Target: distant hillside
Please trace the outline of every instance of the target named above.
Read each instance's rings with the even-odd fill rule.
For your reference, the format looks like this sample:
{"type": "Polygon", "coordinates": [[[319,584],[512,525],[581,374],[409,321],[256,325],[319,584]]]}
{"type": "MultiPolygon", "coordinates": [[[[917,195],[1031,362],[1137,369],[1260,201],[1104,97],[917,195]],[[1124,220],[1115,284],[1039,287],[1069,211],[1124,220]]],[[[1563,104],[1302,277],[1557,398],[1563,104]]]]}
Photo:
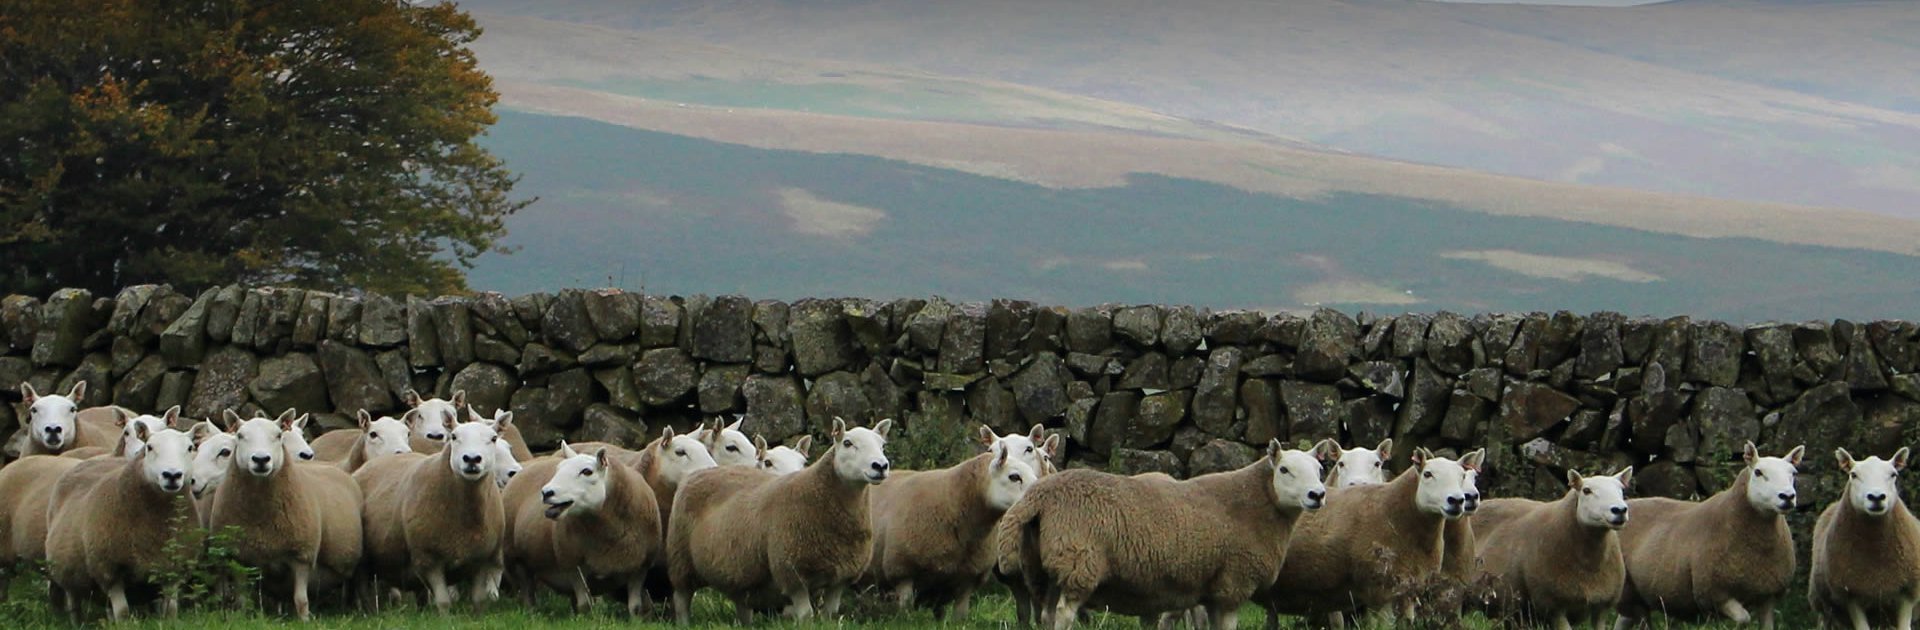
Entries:
{"type": "Polygon", "coordinates": [[[1164,302],[1275,309],[1330,305],[1379,311],[1568,309],[1690,314],[1739,320],[1902,316],[1920,308],[1910,280],[1920,274],[1920,257],[1732,238],[1702,239],[1543,218],[1501,216],[1392,195],[1332,192],[1309,199],[1258,193],[1190,179],[1138,174],[1108,186],[1060,188],[882,158],[753,148],[572,118],[507,111],[485,142],[525,178],[520,189],[543,200],[511,221],[509,242],[519,253],[482,259],[470,277],[476,288],[516,293],[569,285],[614,285],[664,292],[741,293],[778,299],[814,295],[1017,297],[1055,303],[1164,302]]]}
{"type": "MultiPolygon", "coordinates": [[[[462,5],[487,12],[544,17],[726,47],[776,59],[803,57],[1045,90],[1136,109],[1064,116],[1060,123],[1140,128],[1149,114],[1251,135],[1291,139],[1365,154],[1542,179],[1792,204],[1855,208],[1911,218],[1920,217],[1920,82],[1920,8],[1907,1],[1822,3],[1684,1],[1626,8],[1507,6],[1391,0],[1110,0],[1043,4],[1024,0],[814,2],[795,0],[553,0],[539,3],[469,0],[462,5]]],[[[675,83],[634,86],[586,81],[578,86],[667,99],[713,87],[675,83]]],[[[964,99],[953,101],[960,118],[979,108],[964,99]]],[[[646,66],[650,58],[623,58],[614,66],[646,66]]],[[[780,106],[777,102],[747,100],[740,106],[780,106]]],[[[833,111],[865,116],[876,112],[842,108],[833,111]]]]}

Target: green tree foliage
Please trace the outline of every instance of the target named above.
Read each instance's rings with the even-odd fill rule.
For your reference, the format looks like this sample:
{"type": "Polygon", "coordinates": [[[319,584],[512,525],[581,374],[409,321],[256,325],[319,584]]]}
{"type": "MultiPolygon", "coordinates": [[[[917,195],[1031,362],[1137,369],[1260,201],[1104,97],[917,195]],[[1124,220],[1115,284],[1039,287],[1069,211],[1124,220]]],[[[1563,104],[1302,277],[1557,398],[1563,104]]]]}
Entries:
{"type": "Polygon", "coordinates": [[[474,139],[493,123],[496,94],[467,46],[481,31],[470,17],[449,3],[417,6],[403,0],[0,0],[0,292],[35,292],[73,285],[105,294],[131,283],[168,282],[184,288],[224,282],[279,283],[312,287],[431,292],[461,290],[470,259],[495,248],[506,217],[528,203],[510,197],[515,178],[474,139]]]}

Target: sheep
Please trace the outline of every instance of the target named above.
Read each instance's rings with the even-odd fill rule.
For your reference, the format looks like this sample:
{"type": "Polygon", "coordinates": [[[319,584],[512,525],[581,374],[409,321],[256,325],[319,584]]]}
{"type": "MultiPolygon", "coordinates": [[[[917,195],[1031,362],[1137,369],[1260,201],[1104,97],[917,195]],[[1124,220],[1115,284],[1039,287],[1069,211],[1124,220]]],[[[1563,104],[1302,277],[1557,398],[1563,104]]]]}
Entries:
{"type": "Polygon", "coordinates": [[[1327,505],[1321,463],[1333,450],[1326,441],[1309,451],[1289,450],[1275,440],[1268,444],[1264,458],[1238,470],[1206,475],[1182,482],[1159,476],[1122,477],[1091,470],[1069,470],[1043,478],[1000,520],[995,534],[1000,557],[1018,556],[1030,589],[1046,592],[1052,626],[1058,630],[1071,627],[1083,606],[1103,606],[1112,611],[1144,617],[1206,605],[1213,626],[1226,630],[1236,628],[1238,608],[1273,581],[1289,553],[1290,538],[1302,515],[1327,505]]]}
{"type": "Polygon", "coordinates": [[[1034,469],[1022,460],[1013,458],[1011,448],[986,452],[952,467],[889,480],[869,490],[873,548],[867,572],[872,581],[892,589],[901,611],[911,610],[917,596],[933,607],[937,618],[945,619],[946,605],[951,602],[955,617],[967,618],[972,592],[984,584],[994,564],[996,549],[991,538],[994,525],[1039,477],[1034,469]]]}
{"type": "MultiPolygon", "coordinates": [[[[1040,604],[1028,588],[1017,557],[1001,556],[996,549],[996,559],[993,571],[994,577],[1008,589],[1015,606],[1017,620],[1020,626],[1029,626],[1041,615],[1040,604]]],[[[1038,477],[1043,478],[1059,471],[1054,461],[1060,454],[1062,446],[1059,434],[1047,435],[1043,426],[1038,425],[1026,436],[1029,442],[1038,439],[1040,444],[1035,453],[1039,462],[1035,469],[1038,477]]]]}
{"type": "MultiPolygon", "coordinates": [[[[57,484],[47,540],[49,575],[71,600],[98,591],[104,591],[110,603],[112,620],[122,621],[129,615],[127,588],[149,583],[183,559],[169,556],[165,541],[189,540],[182,548],[196,550],[200,522],[193,515],[194,506],[181,492],[187,489],[197,436],[169,428],[150,433],[147,424],[135,422],[129,425],[142,447],[127,458],[111,458],[85,462],[57,484]],[[79,469],[96,466],[106,469],[102,475],[87,475],[79,469]]],[[[166,616],[177,616],[180,592],[170,589],[162,593],[166,616]]],[[[168,411],[165,422],[170,425],[178,415],[178,406],[168,411]]],[[[196,434],[211,429],[196,425],[196,434]]]]}
{"type": "Polygon", "coordinates": [[[364,525],[367,558],[372,576],[399,585],[410,575],[424,583],[438,612],[448,614],[453,600],[447,583],[467,578],[472,601],[477,607],[493,595],[503,563],[501,540],[505,518],[500,489],[493,476],[499,453],[495,444],[500,438],[495,426],[487,422],[466,422],[453,425],[443,446],[433,454],[413,453],[386,456],[369,462],[353,475],[365,496],[364,525]]]}
{"type": "Polygon", "coordinates": [[[28,409],[29,419],[26,428],[31,439],[23,446],[22,455],[47,454],[59,454],[68,449],[90,447],[115,448],[120,431],[118,427],[124,424],[124,418],[132,414],[125,409],[112,405],[82,410],[78,406],[87,394],[87,381],[81,381],[74,384],[66,395],[40,396],[30,384],[22,382],[19,387],[24,406],[28,409]]]}
{"type": "Polygon", "coordinates": [[[57,481],[67,472],[80,464],[83,460],[53,455],[28,455],[0,468],[0,595],[6,594],[15,567],[34,563],[45,559],[49,501],[57,481]]]}
{"type": "Polygon", "coordinates": [[[1392,438],[1386,438],[1373,449],[1357,448],[1341,450],[1334,464],[1329,470],[1325,485],[1332,489],[1363,485],[1381,484],[1387,481],[1385,462],[1391,456],[1393,442],[1392,438]]]}
{"type": "Polygon", "coordinates": [[[722,426],[722,420],[715,420],[711,428],[703,425],[691,432],[690,436],[706,445],[719,466],[753,466],[758,464],[760,450],[745,434],[738,430],[745,418],[737,418],[732,424],[722,426]]]}
{"type": "Polygon", "coordinates": [[[1793,543],[1784,515],[1794,510],[1797,496],[1793,485],[1805,446],[1796,446],[1781,457],[1762,457],[1750,441],[1743,448],[1744,468],[1728,488],[1698,503],[1662,498],[1640,498],[1628,502],[1633,519],[1618,533],[1628,574],[1618,607],[1617,629],[1631,628],[1653,611],[1660,611],[1677,620],[1721,614],[1738,625],[1750,622],[1757,615],[1762,628],[1773,629],[1775,605],[1785,593],[1796,569],[1793,543]]]}
{"type": "MultiPolygon", "coordinates": [[[[220,429],[211,423],[199,423],[193,433],[198,441],[190,475],[192,495],[203,526],[208,524],[211,518],[213,493],[225,478],[230,468],[232,457],[237,447],[237,437],[232,433],[220,429]]],[[[304,440],[300,439],[296,430],[282,433],[283,450],[289,462],[298,460],[304,440]]]]}
{"type": "Polygon", "coordinates": [[[768,448],[764,437],[757,435],[754,438],[755,449],[759,453],[757,466],[761,469],[777,475],[793,474],[807,467],[812,436],[803,436],[791,447],[782,445],[768,448]]]}
{"type": "Polygon", "coordinates": [[[518,430],[512,422],[513,413],[503,409],[497,409],[491,418],[483,417],[468,405],[467,410],[470,422],[486,423],[501,431],[502,438],[494,442],[497,459],[494,469],[494,478],[497,486],[504,490],[512,479],[523,470],[522,460],[532,460],[531,456],[523,458],[517,454],[525,449],[516,450],[510,440],[506,439],[506,432],[510,431],[518,436],[518,430]]]}
{"type": "Polygon", "coordinates": [[[780,477],[753,467],[718,467],[689,476],[674,498],[666,545],[676,623],[688,625],[693,592],[711,585],[732,599],[739,622],[751,621],[751,598],[772,591],[790,601],[786,614],[798,622],[813,618],[817,594],[823,614],[836,616],[846,587],[864,568],[870,557],[872,535],[866,494],[869,487],[886,481],[890,465],[883,448],[893,420],[883,419],[870,428],[850,428],[836,416],[830,436],[836,445],[804,471],[780,477]]]}
{"type": "Polygon", "coordinates": [[[1440,458],[1421,447],[1413,452],[1411,467],[1387,483],[1339,488],[1329,498],[1329,508],[1302,520],[1277,581],[1258,598],[1268,611],[1270,626],[1276,613],[1331,614],[1364,609],[1388,621],[1397,616],[1411,617],[1413,601],[1406,593],[1409,586],[1429,580],[1441,570],[1445,523],[1465,516],[1470,472],[1479,469],[1485,451],[1472,451],[1456,461],[1440,458]]]}
{"type": "Polygon", "coordinates": [[[1476,532],[1484,542],[1477,554],[1480,575],[1492,586],[1494,601],[1514,611],[1528,611],[1534,619],[1546,619],[1558,630],[1569,630],[1570,619],[1598,623],[1601,615],[1616,606],[1626,574],[1617,531],[1628,523],[1630,510],[1625,494],[1632,475],[1632,466],[1612,476],[1583,477],[1576,471],[1568,470],[1568,491],[1558,501],[1546,502],[1518,498],[1496,499],[1485,502],[1476,516],[1476,532]]]}
{"type": "Polygon", "coordinates": [[[276,419],[256,418],[244,420],[229,409],[223,414],[236,441],[228,472],[214,491],[209,528],[219,532],[234,527],[241,533],[232,550],[237,561],[260,568],[266,575],[289,577],[291,596],[296,616],[303,621],[310,619],[310,591],[326,590],[352,576],[360,560],[363,534],[360,524],[362,496],[352,477],[335,467],[320,464],[298,463],[286,454],[286,433],[294,430],[297,421],[291,409],[276,419]]]}
{"type": "Polygon", "coordinates": [[[1837,449],[1835,455],[1839,468],[1849,475],[1845,495],[1822,512],[1814,529],[1808,596],[1812,608],[1822,616],[1822,624],[1846,618],[1855,630],[1866,630],[1870,616],[1881,623],[1891,616],[1893,625],[1901,630],[1910,630],[1920,591],[1920,521],[1905,507],[1897,488],[1898,477],[1908,463],[1909,449],[1902,446],[1888,461],[1875,456],[1856,461],[1845,449],[1837,449]]]}
{"type": "MultiPolygon", "coordinates": [[[[329,431],[311,444],[319,462],[332,462],[349,474],[355,472],[368,461],[384,455],[412,452],[410,427],[405,418],[380,417],[377,421],[365,409],[357,412],[358,428],[329,431]]],[[[408,415],[417,413],[409,410],[408,415]]]]}
{"type": "Polygon", "coordinates": [[[660,555],[663,528],[653,492],[639,472],[612,461],[604,448],[590,455],[577,453],[562,442],[559,458],[543,458],[532,462],[507,488],[506,497],[511,525],[506,555],[522,586],[522,596],[530,605],[537,582],[558,590],[572,591],[575,610],[583,612],[591,605],[589,578],[607,580],[626,588],[628,615],[640,616],[648,600],[643,580],[660,555]]]}
{"type": "MultiPolygon", "coordinates": [[[[418,412],[412,421],[411,446],[416,453],[435,453],[450,434],[450,428],[459,422],[459,410],[467,407],[472,414],[463,389],[453,392],[449,399],[422,399],[418,393],[410,389],[403,394],[403,399],[410,409],[418,412]]],[[[531,460],[533,456],[518,428],[510,423],[500,423],[500,437],[509,444],[517,461],[531,460]]],[[[495,410],[496,422],[506,410],[495,410]]]]}

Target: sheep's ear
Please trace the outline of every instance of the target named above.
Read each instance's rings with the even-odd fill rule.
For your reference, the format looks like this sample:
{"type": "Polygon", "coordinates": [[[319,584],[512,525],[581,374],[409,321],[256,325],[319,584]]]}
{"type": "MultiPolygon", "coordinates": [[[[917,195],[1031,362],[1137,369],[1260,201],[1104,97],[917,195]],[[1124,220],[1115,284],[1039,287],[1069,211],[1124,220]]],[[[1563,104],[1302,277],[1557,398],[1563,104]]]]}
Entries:
{"type": "Polygon", "coordinates": [[[710,451],[717,449],[722,435],[720,428],[720,423],[717,419],[710,430],[703,422],[700,429],[694,437],[708,447],[710,451]]]}
{"type": "Polygon", "coordinates": [[[993,467],[997,468],[1005,466],[1010,455],[1010,449],[1000,449],[992,462],[993,467]]]}
{"type": "Polygon", "coordinates": [[[287,411],[282,413],[275,421],[283,431],[291,431],[297,429],[294,425],[295,418],[292,409],[288,409],[287,411]]]}
{"type": "Polygon", "coordinates": [[[884,439],[887,437],[892,425],[892,419],[888,418],[880,421],[873,426],[872,430],[880,435],[884,439]]]}
{"type": "Polygon", "coordinates": [[[400,418],[403,423],[407,424],[411,431],[415,422],[422,418],[418,408],[405,411],[400,418]]]}
{"type": "Polygon", "coordinates": [[[117,407],[109,407],[110,410],[114,417],[114,421],[116,426],[121,428],[125,428],[131,420],[133,416],[125,412],[121,409],[117,407]]]}
{"type": "Polygon", "coordinates": [[[514,415],[510,410],[504,413],[497,411],[491,421],[496,431],[504,431],[512,426],[514,415]]]}
{"type": "Polygon", "coordinates": [[[33,405],[37,400],[39,396],[31,384],[24,381],[20,383],[19,388],[24,403],[28,406],[33,405]]]}
{"type": "Polygon", "coordinates": [[[1485,449],[1476,449],[1462,457],[1459,462],[1465,470],[1478,472],[1484,461],[1485,453],[1485,449]]]}
{"type": "Polygon", "coordinates": [[[1050,458],[1058,456],[1061,445],[1061,435],[1057,433],[1052,435],[1047,436],[1042,443],[1042,449],[1047,455],[1050,458]]]}
{"type": "Polygon", "coordinates": [[[1850,472],[1854,466],[1854,460],[1846,449],[1842,448],[1836,448],[1834,452],[1835,461],[1837,465],[1842,472],[1850,472]]]}
{"type": "Polygon", "coordinates": [[[1903,471],[1907,463],[1909,452],[1908,447],[1902,447],[1895,452],[1890,461],[1897,472],[1903,471]]]}
{"type": "Polygon", "coordinates": [[[1630,465],[1614,475],[1624,489],[1630,487],[1634,469],[1633,466],[1630,465]]]}
{"type": "Polygon", "coordinates": [[[311,421],[311,416],[310,412],[305,414],[302,414],[292,422],[292,429],[296,431],[300,431],[304,432],[305,427],[311,421]]]}
{"type": "Polygon", "coordinates": [[[1375,450],[1376,454],[1380,459],[1385,460],[1391,457],[1393,442],[1393,438],[1386,438],[1376,446],[1375,450]]]}
{"type": "Polygon", "coordinates": [[[470,404],[464,407],[467,413],[468,422],[476,422],[488,424],[490,427],[494,422],[495,419],[481,416],[470,404]]]}
{"type": "Polygon", "coordinates": [[[724,427],[725,430],[739,431],[739,428],[744,421],[744,416],[737,417],[733,423],[729,424],[724,427]]]}
{"type": "Polygon", "coordinates": [[[752,443],[756,450],[756,455],[757,459],[764,459],[768,451],[768,444],[763,435],[755,434],[752,439],[752,443]]]}
{"type": "Polygon", "coordinates": [[[1046,436],[1045,428],[1043,424],[1036,423],[1031,428],[1028,435],[1029,439],[1037,443],[1043,441],[1046,436]]]}
{"type": "Polygon", "coordinates": [[[1428,460],[1432,458],[1432,453],[1424,447],[1417,447],[1410,456],[1410,461],[1413,466],[1417,468],[1423,466],[1428,460]]]}
{"type": "Polygon", "coordinates": [[[1576,470],[1570,469],[1567,472],[1567,481],[1570,488],[1576,490],[1581,487],[1582,477],[1576,470]]]}
{"type": "Polygon", "coordinates": [[[243,421],[241,417],[232,409],[227,409],[222,412],[222,417],[227,422],[227,432],[236,432],[243,421]]]}
{"type": "Polygon", "coordinates": [[[677,436],[674,430],[670,425],[663,428],[662,434],[660,440],[663,449],[677,436]]]}
{"type": "Polygon", "coordinates": [[[809,452],[812,444],[812,436],[808,435],[802,437],[796,441],[792,448],[798,452],[804,457],[809,456],[809,452]]]}
{"type": "Polygon", "coordinates": [[[1743,451],[1743,463],[1750,466],[1758,460],[1759,456],[1758,450],[1752,441],[1748,441],[1744,444],[1743,451]]]}
{"type": "Polygon", "coordinates": [[[424,401],[415,390],[409,388],[402,394],[403,401],[409,408],[417,407],[424,401]]]}
{"type": "Polygon", "coordinates": [[[1278,461],[1284,449],[1284,445],[1276,438],[1270,440],[1267,446],[1265,456],[1274,461],[1278,461]]]}
{"type": "Polygon", "coordinates": [[[1341,449],[1338,443],[1334,440],[1330,438],[1317,443],[1313,449],[1312,454],[1315,458],[1324,462],[1338,458],[1338,455],[1341,449]]]}
{"type": "Polygon", "coordinates": [[[466,406],[466,395],[464,390],[456,390],[450,399],[451,404],[456,408],[466,406]]]}
{"type": "Polygon", "coordinates": [[[189,435],[191,440],[196,446],[202,443],[209,438],[220,431],[210,422],[204,421],[200,421],[195,423],[189,430],[189,435]]]}
{"type": "Polygon", "coordinates": [[[560,440],[559,454],[564,459],[571,458],[579,454],[564,440],[560,440]]]}
{"type": "Polygon", "coordinates": [[[998,437],[991,427],[983,423],[981,424],[977,433],[977,438],[983,447],[991,447],[998,437]]]}
{"type": "Polygon", "coordinates": [[[87,381],[81,380],[73,386],[67,396],[71,401],[77,405],[82,402],[87,391],[87,381]]]}
{"type": "Polygon", "coordinates": [[[363,431],[368,431],[373,420],[370,414],[364,409],[360,409],[356,415],[359,428],[363,431]]]}
{"type": "Polygon", "coordinates": [[[596,451],[594,456],[595,460],[595,469],[596,473],[601,473],[608,469],[610,461],[607,447],[602,447],[596,451]]]}
{"type": "Polygon", "coordinates": [[[838,416],[834,416],[830,436],[836,443],[846,430],[846,424],[844,420],[838,416]]]}
{"type": "Polygon", "coordinates": [[[1790,464],[1797,467],[1801,464],[1805,450],[1805,445],[1798,445],[1789,451],[1783,458],[1790,464]]]}
{"type": "Polygon", "coordinates": [[[178,404],[171,407],[162,415],[162,419],[166,426],[170,428],[174,427],[179,419],[181,412],[181,408],[178,404]]]}
{"type": "Polygon", "coordinates": [[[132,433],[134,438],[143,443],[148,441],[151,436],[151,432],[146,423],[142,422],[132,424],[132,433]]]}

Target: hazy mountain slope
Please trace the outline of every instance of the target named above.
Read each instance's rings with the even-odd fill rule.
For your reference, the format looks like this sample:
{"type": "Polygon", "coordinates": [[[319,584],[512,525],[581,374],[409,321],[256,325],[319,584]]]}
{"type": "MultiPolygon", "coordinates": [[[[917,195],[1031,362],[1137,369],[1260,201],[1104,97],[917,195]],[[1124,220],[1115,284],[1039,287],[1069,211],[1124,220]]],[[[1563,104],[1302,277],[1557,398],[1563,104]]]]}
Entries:
{"type": "Polygon", "coordinates": [[[1920,169],[1920,113],[1906,110],[1903,88],[1873,89],[1874,65],[1920,68],[1920,48],[1912,47],[1912,3],[1853,3],[1800,11],[1797,32],[1768,10],[1684,3],[1625,8],[1499,7],[1375,0],[1202,0],[1174,3],[1145,0],[1037,3],[1024,0],[807,2],[796,0],[671,0],[643,3],[585,0],[528,3],[481,0],[466,5],[689,38],[775,56],[842,59],[1023,84],[1125,103],[1190,120],[1207,120],[1382,156],[1540,178],[1803,204],[1853,207],[1920,217],[1910,201],[1920,169]],[[1877,60],[1863,69],[1835,61],[1819,72],[1831,89],[1788,90],[1805,71],[1769,72],[1772,56],[1743,61],[1696,61],[1750,32],[1793,35],[1785,51],[1813,51],[1838,60],[1857,52],[1877,60]],[[1602,13],[1615,22],[1607,28],[1580,26],[1602,13]],[[1689,23],[1713,25],[1709,30],[1674,32],[1689,23]],[[1603,29],[1607,39],[1581,35],[1603,29]]]}

